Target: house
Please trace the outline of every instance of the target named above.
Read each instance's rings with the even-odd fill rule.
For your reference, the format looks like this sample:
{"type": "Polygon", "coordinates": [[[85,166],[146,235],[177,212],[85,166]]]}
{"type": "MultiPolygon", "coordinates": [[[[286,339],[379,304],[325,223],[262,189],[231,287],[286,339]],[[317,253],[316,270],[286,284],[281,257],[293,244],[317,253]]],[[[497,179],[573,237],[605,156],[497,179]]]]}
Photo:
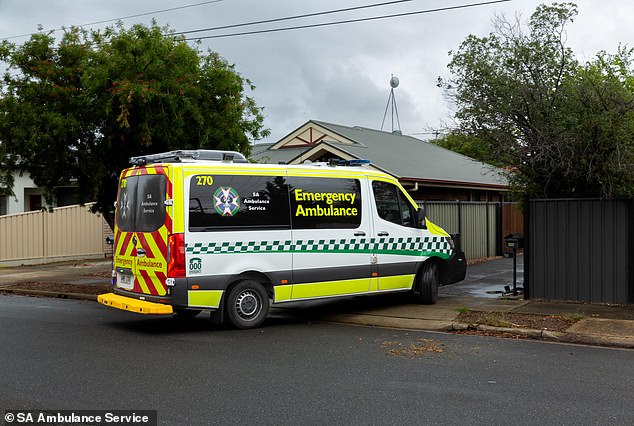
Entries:
{"type": "Polygon", "coordinates": [[[47,204],[44,195],[44,189],[36,185],[27,172],[22,173],[17,172],[13,174],[14,182],[12,189],[14,196],[0,196],[0,216],[9,214],[13,214],[34,211],[38,211],[48,207],[59,207],[77,204],[74,194],[75,188],[71,186],[57,188],[57,200],[51,205],[47,204]]]}
{"type": "Polygon", "coordinates": [[[416,201],[449,200],[472,201],[503,201],[508,191],[508,183],[497,168],[438,146],[410,136],[360,127],[352,127],[318,121],[310,120],[275,143],[269,144],[258,144],[253,147],[251,159],[261,163],[275,163],[300,164],[306,161],[317,162],[333,159],[366,159],[371,161],[371,167],[394,175],[416,201]]]}

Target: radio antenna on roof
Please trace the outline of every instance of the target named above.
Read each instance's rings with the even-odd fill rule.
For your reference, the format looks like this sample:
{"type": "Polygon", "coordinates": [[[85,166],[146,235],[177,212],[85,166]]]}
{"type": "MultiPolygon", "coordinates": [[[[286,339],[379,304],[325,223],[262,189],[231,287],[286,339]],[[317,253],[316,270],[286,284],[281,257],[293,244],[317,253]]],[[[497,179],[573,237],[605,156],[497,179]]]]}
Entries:
{"type": "Polygon", "coordinates": [[[391,88],[383,118],[381,126],[381,131],[383,128],[388,110],[391,105],[391,112],[392,118],[391,122],[392,126],[391,132],[398,135],[402,134],[398,112],[396,103],[394,90],[399,84],[399,79],[393,75],[390,80],[390,84],[391,88]],[[395,129],[394,124],[394,118],[396,117],[398,128],[399,129],[395,129]]]}

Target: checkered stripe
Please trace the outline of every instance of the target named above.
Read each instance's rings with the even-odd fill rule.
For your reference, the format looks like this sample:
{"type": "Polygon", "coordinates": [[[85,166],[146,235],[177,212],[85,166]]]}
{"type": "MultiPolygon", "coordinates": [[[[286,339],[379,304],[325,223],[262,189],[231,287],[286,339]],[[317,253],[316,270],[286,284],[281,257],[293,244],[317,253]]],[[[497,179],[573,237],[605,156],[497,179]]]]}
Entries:
{"type": "Polygon", "coordinates": [[[321,239],[297,240],[294,244],[289,240],[234,242],[226,242],[196,243],[192,245],[187,245],[186,252],[193,255],[242,253],[267,252],[372,252],[389,254],[395,252],[406,254],[410,251],[412,255],[439,253],[443,255],[451,255],[451,248],[444,237],[435,237],[421,237],[365,239],[321,239]]]}
{"type": "Polygon", "coordinates": [[[192,245],[187,245],[186,249],[187,253],[194,255],[215,254],[240,253],[275,252],[284,252],[293,251],[293,243],[289,240],[275,240],[271,241],[225,242],[220,243],[216,242],[211,242],[206,244],[202,243],[196,243],[192,245]]]}
{"type": "Polygon", "coordinates": [[[435,237],[426,237],[422,239],[421,250],[425,253],[429,252],[434,253],[438,253],[446,255],[450,255],[452,251],[450,244],[447,241],[445,237],[433,236],[435,237]]]}
{"type": "Polygon", "coordinates": [[[371,250],[372,246],[373,240],[363,239],[328,239],[314,240],[297,240],[292,250],[298,252],[310,251],[308,252],[317,251],[339,251],[352,252],[357,251],[362,252],[371,250]]]}

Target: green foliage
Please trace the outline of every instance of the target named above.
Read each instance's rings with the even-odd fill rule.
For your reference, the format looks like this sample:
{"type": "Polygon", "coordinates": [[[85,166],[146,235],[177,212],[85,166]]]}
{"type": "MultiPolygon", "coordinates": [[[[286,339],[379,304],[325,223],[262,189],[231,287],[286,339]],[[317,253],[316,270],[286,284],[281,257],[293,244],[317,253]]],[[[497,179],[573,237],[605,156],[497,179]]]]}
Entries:
{"type": "Polygon", "coordinates": [[[614,197],[634,195],[634,172],[632,168],[634,151],[634,123],[633,70],[630,49],[620,47],[616,54],[599,53],[595,59],[585,64],[580,64],[569,47],[565,45],[567,27],[577,14],[576,4],[555,4],[538,6],[528,22],[528,33],[524,31],[519,21],[510,22],[500,16],[496,19],[493,32],[486,37],[469,36],[452,56],[449,68],[454,77],[448,81],[439,80],[439,86],[445,89],[458,107],[456,117],[460,125],[459,132],[472,136],[477,147],[469,147],[477,158],[494,158],[504,165],[516,194],[537,198],[574,197],[614,197]]]}
{"type": "Polygon", "coordinates": [[[449,134],[437,139],[431,141],[431,143],[461,154],[478,160],[482,162],[501,167],[505,165],[505,163],[493,153],[489,150],[489,145],[480,139],[472,135],[458,132],[451,132],[449,134]]]}
{"type": "Polygon", "coordinates": [[[136,25],[127,30],[120,24],[100,33],[74,28],[68,29],[58,43],[50,34],[36,34],[20,46],[4,41],[0,46],[0,59],[10,65],[3,76],[0,101],[0,186],[11,186],[11,171],[18,170],[27,171],[38,185],[44,187],[49,202],[55,197],[55,188],[77,182],[79,199],[97,200],[96,209],[111,219],[113,202],[116,197],[116,183],[119,171],[128,165],[128,157],[176,149],[206,148],[238,150],[248,155],[251,141],[267,135],[269,130],[263,128],[262,111],[245,91],[254,89],[253,85],[215,52],[203,53],[187,44],[182,37],[166,35],[170,28],[136,25]]]}

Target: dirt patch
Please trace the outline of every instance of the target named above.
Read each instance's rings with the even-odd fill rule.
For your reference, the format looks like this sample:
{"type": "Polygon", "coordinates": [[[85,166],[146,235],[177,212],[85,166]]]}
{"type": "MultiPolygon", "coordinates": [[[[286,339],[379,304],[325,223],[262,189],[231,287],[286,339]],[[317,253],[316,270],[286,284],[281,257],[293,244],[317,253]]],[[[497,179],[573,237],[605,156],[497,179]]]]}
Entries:
{"type": "Polygon", "coordinates": [[[543,315],[503,312],[477,311],[462,312],[457,316],[456,321],[471,325],[487,325],[495,327],[514,328],[541,330],[546,330],[558,332],[563,332],[575,323],[581,319],[581,317],[575,316],[568,316],[543,315]]]}
{"type": "Polygon", "coordinates": [[[73,284],[50,282],[20,282],[22,283],[7,284],[0,287],[0,292],[4,289],[10,289],[29,290],[62,293],[68,293],[94,295],[97,295],[110,292],[110,286],[107,284],[97,284],[93,285],[79,284],[73,284]]]}

